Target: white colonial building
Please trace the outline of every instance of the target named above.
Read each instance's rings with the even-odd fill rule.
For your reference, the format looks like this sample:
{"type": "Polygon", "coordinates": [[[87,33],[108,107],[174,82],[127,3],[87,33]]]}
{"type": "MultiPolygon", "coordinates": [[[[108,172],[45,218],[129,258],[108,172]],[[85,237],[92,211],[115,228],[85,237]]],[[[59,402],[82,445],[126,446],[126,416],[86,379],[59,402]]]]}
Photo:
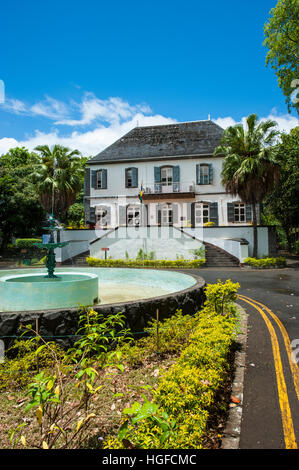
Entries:
{"type": "Polygon", "coordinates": [[[124,226],[154,226],[201,227],[208,223],[215,226],[245,225],[252,224],[251,206],[244,204],[241,200],[226,193],[221,181],[221,176],[223,157],[220,155],[214,156],[214,150],[220,141],[223,129],[213,122],[209,120],[157,126],[135,128],[89,161],[86,177],[85,196],[85,211],[86,223],[96,224],[98,228],[124,226]],[[139,198],[142,190],[142,204],[139,198]]]}
{"type": "MultiPolygon", "coordinates": [[[[63,262],[67,259],[83,256],[103,257],[107,250],[112,258],[135,258],[140,249],[147,253],[155,253],[155,259],[193,258],[195,251],[203,245],[208,265],[225,265],[240,264],[246,256],[252,255],[253,239],[252,212],[251,207],[238,198],[226,193],[221,181],[223,156],[213,154],[221,139],[223,129],[213,122],[209,120],[157,126],[136,127],[117,141],[87,162],[85,185],[85,222],[91,230],[73,231],[62,231],[60,241],[71,241],[69,245],[57,253],[57,260],[63,262]]],[[[275,254],[275,230],[271,227],[258,226],[258,256],[275,254]]],[[[260,214],[257,206],[258,219],[260,214]]]]}

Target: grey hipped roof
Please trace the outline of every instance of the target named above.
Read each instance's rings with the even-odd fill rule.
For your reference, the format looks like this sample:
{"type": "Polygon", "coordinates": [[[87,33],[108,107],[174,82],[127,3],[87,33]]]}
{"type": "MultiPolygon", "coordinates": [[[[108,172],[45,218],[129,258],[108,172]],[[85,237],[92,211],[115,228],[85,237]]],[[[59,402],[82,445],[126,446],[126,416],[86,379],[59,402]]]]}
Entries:
{"type": "Polygon", "coordinates": [[[136,127],[126,134],[121,138],[88,161],[88,163],[109,162],[117,162],[125,160],[144,160],[156,158],[164,158],[178,156],[213,155],[215,147],[219,144],[223,131],[223,129],[212,121],[207,120],[205,121],[198,121],[155,126],[136,127]]]}

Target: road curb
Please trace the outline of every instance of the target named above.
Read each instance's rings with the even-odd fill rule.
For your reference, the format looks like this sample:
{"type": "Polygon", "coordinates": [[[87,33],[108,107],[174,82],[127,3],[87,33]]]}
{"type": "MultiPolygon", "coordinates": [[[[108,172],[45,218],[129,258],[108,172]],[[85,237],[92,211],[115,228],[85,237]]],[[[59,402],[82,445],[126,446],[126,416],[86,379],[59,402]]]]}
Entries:
{"type": "Polygon", "coordinates": [[[245,369],[246,349],[247,337],[248,315],[244,309],[238,303],[237,306],[241,315],[241,321],[240,332],[237,337],[237,342],[240,346],[235,355],[234,368],[234,378],[231,389],[231,395],[241,401],[239,404],[231,402],[228,419],[223,434],[221,445],[221,449],[239,449],[239,444],[241,432],[241,423],[243,407],[243,393],[245,369]]]}

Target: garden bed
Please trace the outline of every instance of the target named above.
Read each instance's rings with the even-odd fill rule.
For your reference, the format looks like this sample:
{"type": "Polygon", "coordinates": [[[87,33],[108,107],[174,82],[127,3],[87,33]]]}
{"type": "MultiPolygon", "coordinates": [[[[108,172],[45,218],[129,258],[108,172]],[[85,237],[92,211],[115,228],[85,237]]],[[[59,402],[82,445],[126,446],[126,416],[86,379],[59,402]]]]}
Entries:
{"type": "Polygon", "coordinates": [[[249,268],[265,269],[282,268],[286,267],[286,259],[282,257],[272,258],[253,258],[247,257],[249,258],[244,259],[243,263],[244,267],[249,268]]]}
{"type": "Polygon", "coordinates": [[[205,308],[194,315],[184,315],[179,310],[174,316],[159,323],[152,321],[147,328],[147,336],[128,341],[129,332],[124,330],[121,315],[111,315],[105,318],[96,312],[88,310],[82,317],[81,339],[73,352],[65,352],[47,343],[37,349],[38,344],[26,342],[15,350],[15,357],[0,366],[1,399],[0,404],[1,430],[1,448],[106,448],[110,449],[132,447],[149,448],[219,448],[229,406],[235,342],[238,322],[236,308],[232,303],[236,298],[237,284],[227,283],[208,286],[205,308]],[[105,346],[110,341],[117,344],[112,350],[105,346]]]}
{"type": "Polygon", "coordinates": [[[143,260],[136,260],[114,259],[101,259],[90,257],[85,259],[90,267],[123,267],[130,268],[128,267],[137,268],[139,267],[144,268],[175,268],[194,269],[199,268],[205,265],[206,260],[204,259],[185,260],[181,259],[175,260],[151,260],[147,259],[143,260]]]}

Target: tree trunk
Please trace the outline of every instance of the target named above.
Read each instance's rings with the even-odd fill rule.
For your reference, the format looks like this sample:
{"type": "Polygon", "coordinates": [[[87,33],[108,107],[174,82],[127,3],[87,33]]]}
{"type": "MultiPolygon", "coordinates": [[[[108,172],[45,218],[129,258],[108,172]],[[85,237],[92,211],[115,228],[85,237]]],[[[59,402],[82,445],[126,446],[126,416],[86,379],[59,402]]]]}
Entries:
{"type": "Polygon", "coordinates": [[[253,257],[256,258],[257,258],[258,246],[257,227],[257,219],[256,208],[256,204],[252,204],[252,209],[253,227],[253,257]]]}

